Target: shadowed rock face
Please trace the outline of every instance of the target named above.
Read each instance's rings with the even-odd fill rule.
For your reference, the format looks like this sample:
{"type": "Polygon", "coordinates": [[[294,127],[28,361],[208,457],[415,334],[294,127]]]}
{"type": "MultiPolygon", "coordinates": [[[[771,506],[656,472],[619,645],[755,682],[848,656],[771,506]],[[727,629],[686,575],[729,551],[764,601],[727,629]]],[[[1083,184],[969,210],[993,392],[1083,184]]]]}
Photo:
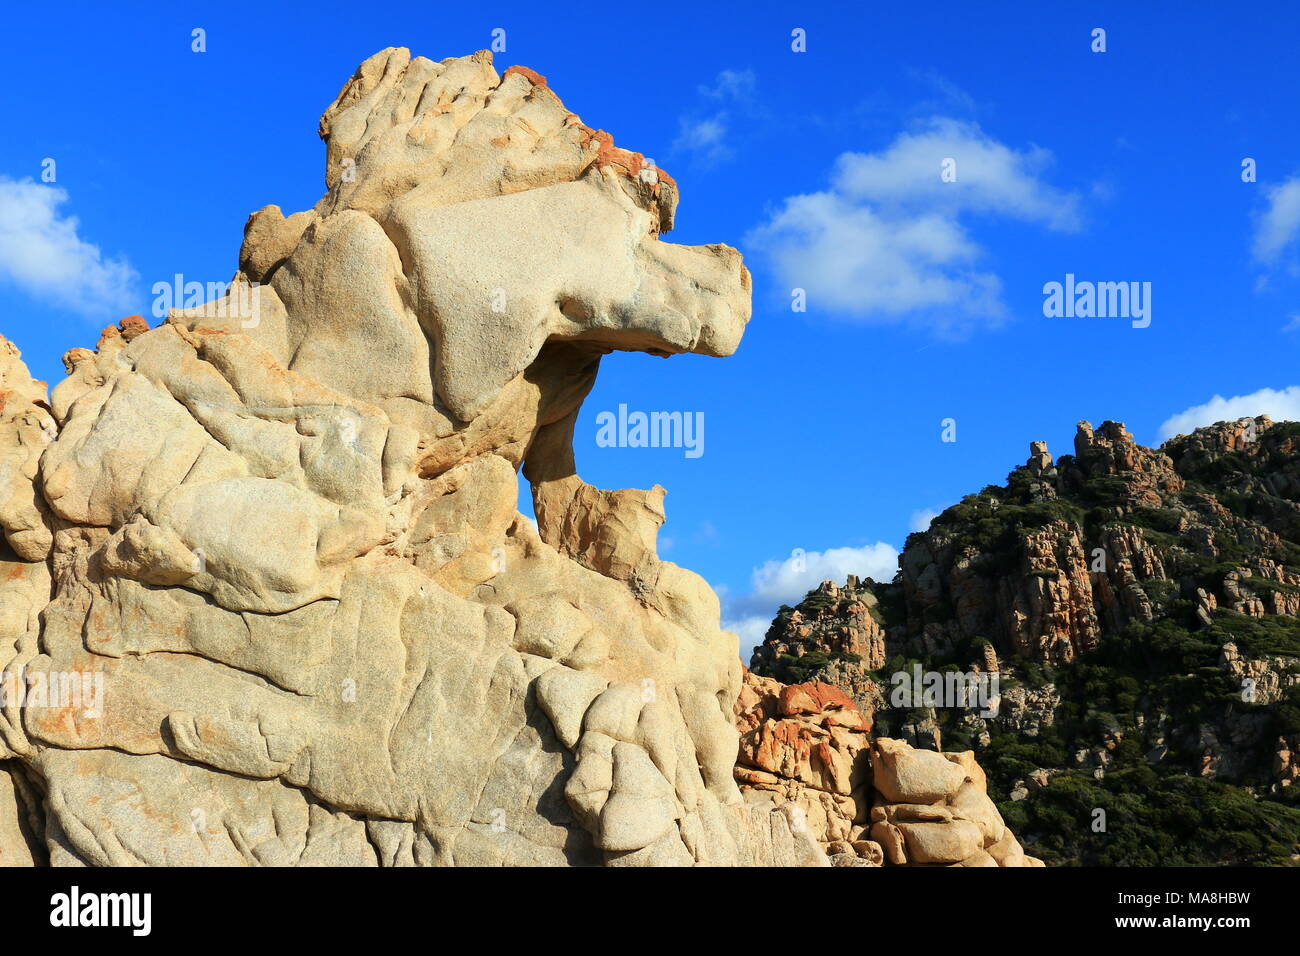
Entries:
{"type": "Polygon", "coordinates": [[[785,813],[745,803],[732,777],[738,742],[731,711],[742,681],[735,637],[720,630],[718,601],[702,579],[656,556],[664,489],[600,491],[576,477],[571,438],[577,411],[609,349],[724,355],[735,349],[749,315],[749,278],[734,248],[665,244],[678,197],[672,180],[567,111],[538,75],[516,68],[499,77],[487,52],[436,63],[393,48],[366,60],[322,117],[328,191],[314,209],[286,217],[272,205],[250,217],[231,294],[149,328],[136,316],[105,332],[96,350],[73,349],[49,402],[9,345],[1,356],[0,477],[3,481],[0,664],[14,689],[54,674],[63,693],[0,707],[0,861],[70,864],[825,864],[825,856],[785,813]],[[520,467],[532,483],[538,527],[515,511],[520,467]]]}

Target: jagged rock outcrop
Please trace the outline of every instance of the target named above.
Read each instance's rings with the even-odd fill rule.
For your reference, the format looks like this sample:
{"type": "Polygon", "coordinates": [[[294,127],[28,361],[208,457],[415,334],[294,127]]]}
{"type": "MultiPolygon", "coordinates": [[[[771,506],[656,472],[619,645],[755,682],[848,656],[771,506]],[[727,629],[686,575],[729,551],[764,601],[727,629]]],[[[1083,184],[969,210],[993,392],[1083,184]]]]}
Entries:
{"type": "Polygon", "coordinates": [[[1266,655],[1258,657],[1245,657],[1235,643],[1229,642],[1222,646],[1219,659],[1232,679],[1243,688],[1245,695],[1252,703],[1273,704],[1282,699],[1289,688],[1300,685],[1300,669],[1294,656],[1266,655]]]}
{"type": "Polygon", "coordinates": [[[1207,627],[1218,610],[1256,617],[1300,614],[1300,572],[1283,563],[1300,559],[1291,535],[1300,533],[1300,438],[1265,418],[1223,424],[1172,440],[1160,452],[1139,446],[1121,423],[1105,422],[1099,430],[1080,422],[1075,454],[1054,465],[1044,442],[1032,442],[1029,463],[1011,474],[1005,493],[972,495],[940,516],[928,530],[910,536],[901,560],[896,594],[887,594],[874,582],[825,583],[798,608],[781,614],[753,659],[760,668],[774,668],[778,659],[814,653],[862,663],[866,672],[883,666],[886,656],[902,653],[944,653],[969,640],[988,638],[996,651],[1044,663],[1066,663],[1095,648],[1104,634],[1156,619],[1171,600],[1184,596],[1200,604],[1207,627]],[[1247,469],[1217,495],[1205,489],[1220,470],[1240,464],[1247,469]],[[1204,566],[1219,571],[1210,591],[1187,574],[1204,566]],[[891,626],[876,609],[894,609],[891,626]]]}
{"type": "Polygon", "coordinates": [[[1031,455],[1013,487],[1022,500],[980,496],[969,504],[972,520],[1003,528],[997,535],[972,536],[941,520],[910,540],[902,560],[902,587],[910,615],[926,623],[912,626],[911,646],[932,654],[974,637],[988,637],[1005,652],[1048,663],[1068,662],[1095,648],[1106,626],[1117,627],[1131,619],[1150,620],[1154,614],[1143,582],[1168,580],[1165,569],[1149,544],[1144,529],[1122,520],[1134,509],[1161,506],[1161,493],[1177,495],[1184,486],[1169,457],[1138,446],[1120,423],[1107,422],[1097,431],[1082,421],[1076,440],[1077,455],[1054,465],[1044,442],[1031,442],[1031,455]],[[1124,504],[1115,506],[1114,519],[1091,536],[1069,500],[1072,488],[1081,485],[1117,487],[1105,482],[1115,475],[1124,504]],[[1037,508],[1033,522],[1009,522],[1012,509],[1026,506],[1037,508]]]}
{"type": "Polygon", "coordinates": [[[734,637],[719,630],[719,601],[701,578],[656,556],[663,489],[600,491],[577,477],[572,446],[574,422],[603,355],[614,349],[724,355],[735,349],[749,316],[749,278],[734,248],[666,244],[678,197],[673,180],[568,111],[539,75],[517,67],[498,75],[487,52],[436,62],[389,48],[365,61],[322,116],[327,193],[314,208],[287,216],[271,205],[249,217],[235,277],[226,297],[173,312],[153,330],[137,315],[104,332],[95,349],[71,349],[49,402],[5,342],[0,431],[4,680],[23,688],[58,680],[61,693],[0,708],[0,860],[74,865],[825,864],[824,855],[784,812],[744,803],[732,776],[738,744],[731,710],[742,684],[734,637]],[[531,483],[538,526],[516,512],[518,469],[531,483]]]}
{"type": "Polygon", "coordinates": [[[825,848],[834,866],[906,865],[1041,866],[1042,862],[1027,856],[986,793],[986,777],[971,752],[942,754],[910,747],[905,742],[883,737],[871,740],[872,719],[836,686],[815,682],[788,685],[747,672],[734,710],[742,741],[735,775],[748,803],[783,808],[825,848]]]}
{"type": "Polygon", "coordinates": [[[825,581],[813,592],[815,598],[804,602],[804,608],[780,619],[756,651],[756,659],[769,666],[785,655],[800,657],[814,646],[822,653],[860,663],[868,670],[878,669],[886,661],[885,629],[876,609],[879,601],[869,588],[852,575],[842,588],[834,582],[825,581]]]}

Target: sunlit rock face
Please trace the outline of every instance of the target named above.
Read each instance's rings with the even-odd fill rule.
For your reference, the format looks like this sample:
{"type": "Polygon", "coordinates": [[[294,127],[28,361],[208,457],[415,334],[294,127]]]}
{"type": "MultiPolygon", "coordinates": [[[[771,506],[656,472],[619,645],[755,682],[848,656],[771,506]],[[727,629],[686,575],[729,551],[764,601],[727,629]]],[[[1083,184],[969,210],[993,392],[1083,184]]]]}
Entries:
{"type": "Polygon", "coordinates": [[[826,864],[821,850],[785,813],[745,803],[732,778],[738,743],[731,712],[742,681],[735,636],[720,630],[718,599],[700,577],[656,556],[664,489],[599,491],[575,475],[572,429],[601,357],[612,349],[726,355],[736,348],[750,313],[749,277],[734,248],[666,244],[678,196],[672,179],[568,111],[539,75],[518,67],[498,75],[487,52],[436,62],[390,48],[366,60],[321,117],[328,191],[313,209],[287,216],[271,205],[250,217],[228,296],[172,314],[154,329],[135,316],[64,358],[69,376],[47,396],[6,341],[0,363],[5,398],[1,414],[0,660],[10,692],[0,713],[0,861],[61,865],[826,864]],[[531,483],[538,526],[516,511],[520,469],[531,483]]]}

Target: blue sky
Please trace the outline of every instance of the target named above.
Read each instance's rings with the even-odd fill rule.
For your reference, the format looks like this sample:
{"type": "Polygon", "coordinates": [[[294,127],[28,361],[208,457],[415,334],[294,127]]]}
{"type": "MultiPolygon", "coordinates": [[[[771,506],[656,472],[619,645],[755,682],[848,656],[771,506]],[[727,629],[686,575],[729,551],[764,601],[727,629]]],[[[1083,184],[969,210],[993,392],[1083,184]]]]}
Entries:
{"type": "Polygon", "coordinates": [[[445,4],[191,4],[162,14],[134,4],[11,7],[0,43],[6,135],[0,141],[0,331],[17,342],[35,375],[57,382],[65,349],[93,345],[99,328],[130,312],[150,313],[150,285],[178,273],[207,282],[231,277],[246,215],[270,202],[289,212],[311,206],[323,190],[323,147],[314,132],[319,114],[365,56],[392,44],[438,60],[490,46],[494,28],[506,30],[498,70],[519,62],[542,73],[572,111],[672,172],[683,194],[672,242],[728,242],[744,251],[755,280],[755,314],[737,355],[726,359],[610,355],[577,432],[581,474],[599,487],[668,487],[662,555],[700,572],[723,592],[725,616],[752,637],[776,608],[825,576],[885,572],[921,513],[940,509],[1022,464],[1032,438],[1069,452],[1076,420],[1121,419],[1145,443],[1207,420],[1257,412],[1299,418],[1300,136],[1295,120],[1300,9],[1285,4],[1153,3],[889,5],[696,4],[482,4],[454,13],[445,4]],[[618,407],[705,413],[705,454],[689,459],[681,449],[597,448],[595,416],[618,407]],[[1082,280],[1151,283],[1151,325],[1135,329],[1127,318],[1045,318],[1043,286],[1070,273],[1082,280]],[[206,30],[207,52],[191,52],[192,29],[206,30]],[[791,311],[793,288],[805,289],[806,312],[791,311]],[[940,164],[955,158],[956,182],[941,181],[940,164]],[[1242,182],[1243,159],[1256,161],[1257,182],[1242,182]],[[1092,52],[1094,27],[1106,30],[1106,52],[1092,52]],[[956,420],[956,442],[940,440],[945,418],[956,420]],[[806,52],[791,50],[793,29],[806,31],[806,52]],[[55,160],[55,183],[41,182],[46,158],[55,160]]]}

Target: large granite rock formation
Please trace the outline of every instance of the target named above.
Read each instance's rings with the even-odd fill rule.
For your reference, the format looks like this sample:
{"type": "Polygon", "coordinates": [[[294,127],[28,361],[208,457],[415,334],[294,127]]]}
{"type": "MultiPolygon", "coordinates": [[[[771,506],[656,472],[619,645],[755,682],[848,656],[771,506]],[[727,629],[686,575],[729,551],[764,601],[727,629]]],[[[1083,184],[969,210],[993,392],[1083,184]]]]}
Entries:
{"type": "Polygon", "coordinates": [[[743,680],[735,637],[719,630],[719,601],[701,578],[656,556],[664,489],[600,491],[576,475],[571,436],[579,406],[609,350],[726,355],[736,348],[750,313],[748,276],[734,248],[666,244],[678,195],[673,180],[568,111],[539,75],[518,67],[498,75],[487,52],[436,62],[390,48],[366,60],[321,118],[328,192],[313,209],[287,216],[271,205],[249,217],[235,278],[225,298],[175,312],[153,330],[136,316],[65,357],[69,376],[47,396],[6,342],[0,355],[0,519],[6,544],[0,557],[0,664],[8,693],[0,712],[0,863],[105,864],[825,864],[826,857],[786,811],[744,801],[733,777],[738,737],[731,712],[743,680]],[[516,512],[518,470],[531,482],[537,526],[516,512]]]}

